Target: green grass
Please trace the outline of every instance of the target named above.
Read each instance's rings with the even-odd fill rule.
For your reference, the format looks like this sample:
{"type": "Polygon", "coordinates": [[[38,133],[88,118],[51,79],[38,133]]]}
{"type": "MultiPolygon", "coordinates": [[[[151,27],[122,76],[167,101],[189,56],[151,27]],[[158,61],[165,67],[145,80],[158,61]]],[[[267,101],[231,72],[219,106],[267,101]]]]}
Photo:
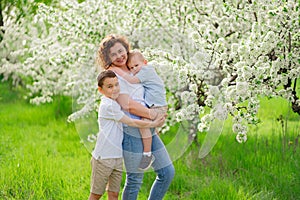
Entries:
{"type": "MultiPolygon", "coordinates": [[[[73,125],[66,122],[66,118],[58,115],[59,107],[56,103],[39,106],[30,105],[19,97],[17,91],[2,96],[0,103],[0,136],[1,140],[0,151],[0,166],[1,170],[0,191],[0,199],[86,199],[89,191],[89,161],[90,157],[85,148],[79,142],[79,138],[73,125]]],[[[1,91],[8,89],[1,84],[1,91]]]]}
{"type": "MultiPolygon", "coordinates": [[[[258,126],[250,128],[247,142],[239,145],[235,140],[235,136],[232,132],[229,120],[225,125],[223,132],[215,146],[209,154],[201,160],[198,156],[199,148],[196,144],[192,144],[174,164],[176,169],[176,174],[165,199],[170,200],[200,200],[231,199],[241,200],[282,199],[287,200],[299,199],[300,193],[300,148],[299,144],[300,134],[300,117],[291,112],[287,103],[281,99],[269,101],[262,99],[260,113],[263,121],[258,126]],[[276,119],[282,114],[284,126],[276,119]]],[[[71,104],[68,98],[58,97],[53,103],[39,106],[30,105],[22,97],[22,90],[9,88],[8,84],[1,83],[0,88],[0,182],[0,199],[88,199],[90,183],[90,153],[80,141],[75,125],[66,122],[66,118],[71,111],[71,104]]],[[[138,199],[143,200],[147,199],[155,174],[151,173],[145,173],[144,181],[138,199]]],[[[167,141],[174,131],[166,135],[162,135],[163,139],[167,141]]],[[[199,135],[199,143],[202,143],[205,135],[199,135]]]]}

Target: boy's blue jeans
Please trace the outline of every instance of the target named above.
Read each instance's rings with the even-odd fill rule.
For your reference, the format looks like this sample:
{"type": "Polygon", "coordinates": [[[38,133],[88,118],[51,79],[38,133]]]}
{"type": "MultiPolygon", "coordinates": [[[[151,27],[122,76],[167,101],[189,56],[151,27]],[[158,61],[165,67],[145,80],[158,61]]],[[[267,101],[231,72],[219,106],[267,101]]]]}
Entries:
{"type": "MultiPolygon", "coordinates": [[[[137,170],[141,159],[142,158],[143,146],[140,134],[138,128],[124,126],[123,129],[124,133],[123,146],[123,152],[124,160],[126,171],[126,179],[125,186],[123,190],[122,199],[125,200],[136,200],[143,180],[144,172],[137,170]]],[[[174,176],[175,170],[171,160],[166,150],[164,145],[158,136],[155,133],[152,138],[152,152],[155,157],[155,160],[152,166],[157,175],[156,179],[153,184],[150,193],[148,200],[161,200],[164,196],[167,191],[172,180],[174,176]]]]}

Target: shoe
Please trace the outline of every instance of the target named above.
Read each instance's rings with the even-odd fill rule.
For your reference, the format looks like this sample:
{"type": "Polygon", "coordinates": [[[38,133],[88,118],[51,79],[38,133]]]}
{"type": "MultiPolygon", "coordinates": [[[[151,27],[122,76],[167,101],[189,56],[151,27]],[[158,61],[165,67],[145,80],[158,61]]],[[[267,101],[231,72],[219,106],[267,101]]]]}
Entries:
{"type": "Polygon", "coordinates": [[[155,159],[155,158],[152,154],[151,156],[143,155],[138,169],[144,171],[150,168],[155,159]]]}

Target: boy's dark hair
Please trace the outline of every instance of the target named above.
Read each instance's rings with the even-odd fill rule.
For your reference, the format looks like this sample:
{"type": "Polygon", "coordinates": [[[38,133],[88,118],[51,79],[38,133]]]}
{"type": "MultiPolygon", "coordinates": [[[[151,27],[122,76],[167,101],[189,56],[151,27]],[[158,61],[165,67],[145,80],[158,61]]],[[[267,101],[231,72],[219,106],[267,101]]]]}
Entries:
{"type": "Polygon", "coordinates": [[[101,87],[103,86],[103,83],[106,78],[113,78],[117,77],[115,73],[113,71],[109,70],[104,70],[106,71],[102,71],[97,77],[98,86],[101,87]]]}

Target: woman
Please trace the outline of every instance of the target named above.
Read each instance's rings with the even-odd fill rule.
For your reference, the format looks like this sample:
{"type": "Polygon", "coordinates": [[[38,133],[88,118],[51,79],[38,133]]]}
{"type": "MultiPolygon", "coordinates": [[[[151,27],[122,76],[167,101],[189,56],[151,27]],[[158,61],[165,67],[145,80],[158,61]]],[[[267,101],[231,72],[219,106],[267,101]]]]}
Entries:
{"type": "MultiPolygon", "coordinates": [[[[138,128],[123,125],[124,138],[123,141],[123,154],[126,171],[126,181],[122,196],[122,200],[133,200],[137,199],[138,193],[142,183],[144,172],[137,170],[142,157],[143,145],[138,128]]],[[[163,143],[155,133],[153,128],[152,133],[152,149],[155,159],[152,165],[157,175],[156,179],[153,183],[148,200],[159,200],[163,198],[174,176],[175,171],[172,163],[163,143]]],[[[128,74],[130,72],[126,64],[128,57],[128,53],[130,49],[130,45],[124,37],[117,35],[109,35],[102,40],[98,53],[98,61],[102,68],[113,70],[118,67],[128,74]]],[[[148,109],[137,101],[141,101],[144,95],[144,87],[140,84],[131,84],[119,76],[120,90],[120,94],[117,100],[126,114],[133,118],[137,116],[148,118],[153,120],[157,117],[157,113],[153,110],[148,109]]]]}

